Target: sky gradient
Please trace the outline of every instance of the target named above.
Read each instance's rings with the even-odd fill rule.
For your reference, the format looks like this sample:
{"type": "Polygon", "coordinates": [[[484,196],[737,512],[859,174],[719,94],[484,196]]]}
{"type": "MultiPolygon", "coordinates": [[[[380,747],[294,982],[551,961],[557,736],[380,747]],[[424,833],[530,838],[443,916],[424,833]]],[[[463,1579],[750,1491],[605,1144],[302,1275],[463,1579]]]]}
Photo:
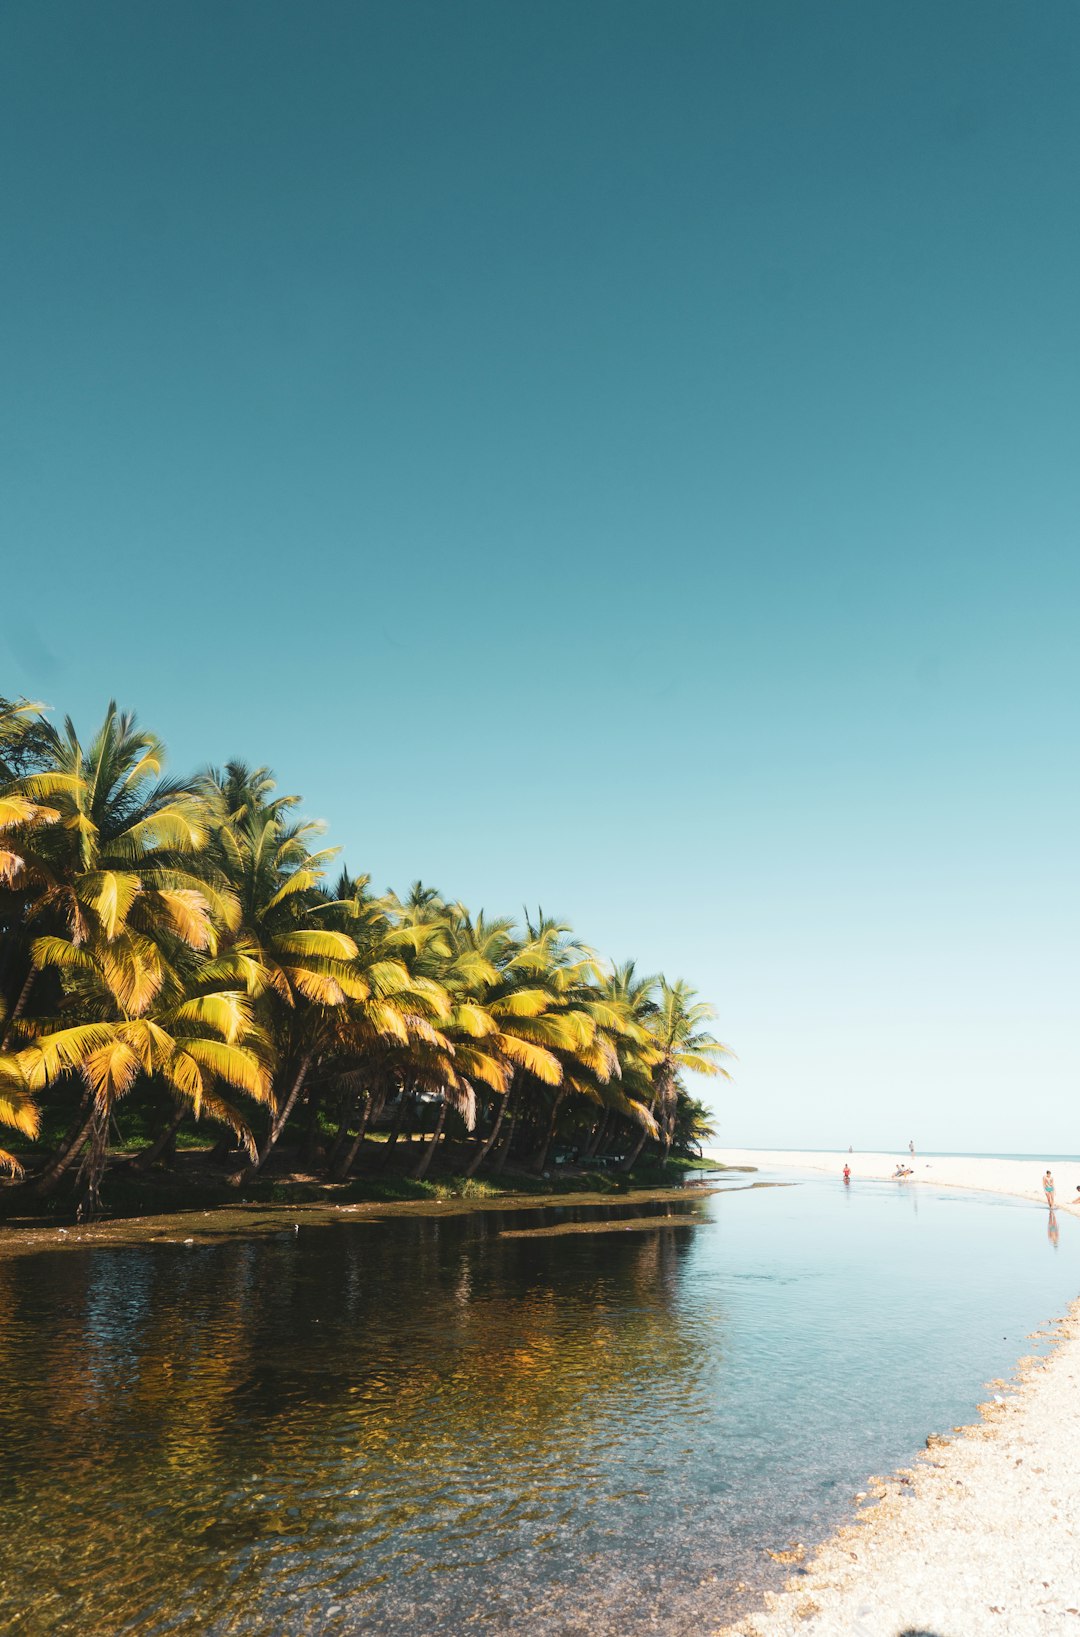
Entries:
{"type": "Polygon", "coordinates": [[[0,692],[43,698],[89,733],[112,695],[165,737],[175,771],[235,756],[270,765],[378,886],[423,880],[492,912],[542,904],[605,953],[688,978],[719,1008],[718,1032],[738,1053],[735,1086],[715,1099],[729,1143],[1079,1152],[1077,744],[1080,14],[1073,5],[742,3],[285,3],[14,3],[0,11],[0,166],[6,245],[0,264],[0,486],[5,532],[0,692]]]}

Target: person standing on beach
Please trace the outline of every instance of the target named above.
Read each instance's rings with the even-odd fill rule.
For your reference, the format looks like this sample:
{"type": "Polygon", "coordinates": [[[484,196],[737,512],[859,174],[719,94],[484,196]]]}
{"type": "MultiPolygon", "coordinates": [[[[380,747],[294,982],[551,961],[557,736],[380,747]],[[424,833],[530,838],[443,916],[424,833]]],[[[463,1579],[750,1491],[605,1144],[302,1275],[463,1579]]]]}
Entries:
{"type": "Polygon", "coordinates": [[[914,1158],[915,1156],[915,1146],[912,1138],[909,1142],[909,1152],[911,1157],[914,1158]]]}
{"type": "Polygon", "coordinates": [[[1051,1172],[1048,1167],[1043,1178],[1042,1185],[1049,1209],[1053,1212],[1055,1204],[1055,1184],[1051,1172]]]}

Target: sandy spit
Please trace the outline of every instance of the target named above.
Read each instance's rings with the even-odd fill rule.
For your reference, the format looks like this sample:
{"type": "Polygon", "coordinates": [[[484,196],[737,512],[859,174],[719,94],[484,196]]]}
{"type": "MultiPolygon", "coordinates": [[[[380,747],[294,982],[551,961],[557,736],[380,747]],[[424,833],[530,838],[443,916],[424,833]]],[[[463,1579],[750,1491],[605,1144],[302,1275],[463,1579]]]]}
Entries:
{"type": "MultiPolygon", "coordinates": [[[[1021,1360],[1014,1382],[991,1382],[981,1421],[947,1440],[932,1438],[913,1466],[886,1479],[868,1479],[866,1503],[854,1521],[807,1558],[795,1542],[790,1561],[798,1566],[784,1593],[765,1593],[766,1611],[747,1615],[724,1628],[721,1637],[1037,1637],[1080,1636],[1080,1301],[1056,1327],[1049,1355],[1021,1360]]],[[[1005,1193],[1034,1201],[1045,1211],[1041,1182],[1044,1164],[973,1157],[915,1160],[915,1182],[1005,1193]]],[[[853,1180],[889,1178],[897,1156],[727,1150],[716,1157],[726,1163],[754,1164],[764,1168],[840,1172],[845,1161],[852,1166],[853,1180]]],[[[1075,1199],[1078,1177],[1055,1171],[1059,1202],[1075,1199]]]]}
{"type": "Polygon", "coordinates": [[[980,1409],[984,1419],[949,1441],[935,1440],[911,1469],[868,1484],[870,1499],[855,1522],[837,1532],[779,1594],[765,1594],[766,1612],[745,1616],[724,1629],[722,1637],[985,1637],[1055,1637],[1080,1633],[1080,1306],[1078,1302],[1057,1328],[1057,1343],[1047,1357],[1022,1361],[1014,1383],[991,1382],[992,1397],[980,1409]]]}
{"type": "MultiPolygon", "coordinates": [[[[840,1179],[845,1163],[851,1166],[852,1181],[891,1179],[900,1160],[912,1167],[915,1175],[900,1187],[920,1183],[998,1193],[1028,1199],[1046,1208],[1041,1181],[1048,1162],[1036,1160],[1003,1160],[977,1156],[924,1157],[881,1153],[820,1152],[737,1149],[712,1150],[708,1157],[723,1165],[750,1166],[769,1171],[778,1169],[826,1172],[840,1179]]],[[[1056,1207],[1080,1206],[1080,1164],[1050,1166],[1056,1185],[1056,1207]]]]}

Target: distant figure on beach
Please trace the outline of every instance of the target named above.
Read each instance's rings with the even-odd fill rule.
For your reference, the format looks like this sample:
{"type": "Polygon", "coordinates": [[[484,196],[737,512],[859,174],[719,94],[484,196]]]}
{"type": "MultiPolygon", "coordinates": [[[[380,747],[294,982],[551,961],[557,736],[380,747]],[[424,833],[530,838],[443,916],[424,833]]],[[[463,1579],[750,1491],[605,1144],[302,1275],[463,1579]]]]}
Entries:
{"type": "MultiPolygon", "coordinates": [[[[845,1163],[843,1170],[843,1180],[845,1184],[850,1184],[851,1174],[851,1169],[849,1165],[845,1163]]],[[[1080,1190],[1078,1190],[1078,1194],[1080,1194],[1080,1190]]]]}
{"type": "Polygon", "coordinates": [[[911,1157],[914,1158],[915,1156],[915,1146],[912,1138],[909,1142],[909,1152],[911,1157]]]}
{"type": "Polygon", "coordinates": [[[1042,1185],[1049,1209],[1053,1212],[1055,1204],[1055,1184],[1051,1172],[1048,1167],[1043,1178],[1042,1185]]]}
{"type": "Polygon", "coordinates": [[[853,1153],[853,1146],[849,1144],[849,1151],[848,1149],[849,1154],[853,1153]]]}

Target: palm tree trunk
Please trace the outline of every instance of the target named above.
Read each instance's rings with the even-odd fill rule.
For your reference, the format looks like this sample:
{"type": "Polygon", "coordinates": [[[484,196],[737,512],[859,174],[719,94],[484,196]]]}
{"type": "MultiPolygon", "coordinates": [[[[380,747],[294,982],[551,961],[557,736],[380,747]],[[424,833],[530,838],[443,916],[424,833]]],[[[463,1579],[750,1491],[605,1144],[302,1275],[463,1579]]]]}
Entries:
{"type": "Polygon", "coordinates": [[[6,1051],[9,1046],[14,1024],[21,1015],[27,1005],[37,974],[37,968],[31,966],[8,1020],[0,1046],[0,1050],[6,1051]]]}
{"type": "Polygon", "coordinates": [[[611,1110],[604,1110],[593,1131],[585,1147],[583,1155],[583,1159],[592,1159],[598,1152],[602,1141],[606,1134],[610,1123],[611,1115],[611,1110]]]}
{"type": "Polygon", "coordinates": [[[349,1140],[349,1131],[355,1107],[355,1095],[351,1092],[343,1093],[338,1129],[325,1162],[327,1176],[334,1177],[349,1140]]]}
{"type": "Polygon", "coordinates": [[[168,1121],[152,1144],[131,1158],[128,1168],[131,1172],[140,1173],[147,1171],[166,1151],[170,1145],[175,1143],[175,1137],[187,1111],[187,1104],[177,1103],[173,1117],[168,1121]]]}
{"type": "Polygon", "coordinates": [[[323,1098],[323,1091],[313,1089],[309,1094],[309,1108],[303,1148],[303,1163],[310,1166],[314,1163],[318,1144],[318,1117],[323,1098]]]}
{"type": "Polygon", "coordinates": [[[83,1182],[85,1187],[76,1209],[76,1220],[80,1222],[95,1216],[100,1208],[100,1186],[108,1161],[108,1137],[112,1111],[91,1103],[89,1139],[84,1150],[76,1180],[76,1188],[83,1182]]]}
{"type": "Polygon", "coordinates": [[[339,1155],[330,1171],[330,1180],[339,1181],[343,1180],[349,1175],[365,1136],[374,1101],[374,1094],[369,1093],[365,1099],[364,1106],[356,1136],[346,1150],[339,1155]]]}
{"type": "Polygon", "coordinates": [[[641,1128],[640,1133],[633,1146],[620,1165],[620,1170],[624,1173],[628,1173],[638,1161],[648,1134],[645,1128],[641,1128]]]}
{"type": "Polygon", "coordinates": [[[501,1175],[511,1150],[518,1118],[516,1113],[512,1114],[495,1163],[493,1169],[493,1175],[501,1175]]]}
{"type": "MultiPolygon", "coordinates": [[[[646,1128],[642,1126],[639,1136],[620,1166],[620,1170],[624,1173],[629,1172],[640,1156],[648,1134],[646,1128]]],[[[655,1094],[650,1105],[649,1113],[654,1115],[657,1099],[655,1094]]]]}
{"type": "Polygon", "coordinates": [[[498,1139],[501,1128],[516,1087],[516,1076],[509,1089],[503,1096],[490,1133],[481,1143],[465,1171],[465,1177],[471,1178],[487,1158],[498,1139]]]}
{"type": "Polygon", "coordinates": [[[313,1059],[313,1053],[307,1051],[301,1059],[292,1087],[283,1106],[272,1116],[267,1133],[255,1159],[229,1179],[237,1184],[259,1173],[277,1143],[302,1090],[313,1059]]]}
{"type": "Polygon", "coordinates": [[[415,1180],[421,1180],[425,1177],[437,1147],[445,1121],[447,1109],[447,1104],[444,1096],[433,1133],[417,1165],[411,1174],[415,1180]]]}
{"type": "Polygon", "coordinates": [[[43,1197],[52,1192],[88,1138],[94,1118],[94,1108],[88,1090],[80,1106],[80,1112],[59,1146],[34,1181],[32,1191],[36,1196],[43,1197]]]}
{"type": "Polygon", "coordinates": [[[542,1173],[546,1164],[549,1151],[555,1133],[558,1115],[562,1099],[556,1092],[553,1102],[550,1119],[548,1123],[546,1134],[534,1164],[534,1168],[537,1174],[542,1173]]]}
{"type": "Polygon", "coordinates": [[[402,1088],[399,1104],[392,1127],[387,1140],[383,1157],[384,1163],[388,1161],[390,1152],[397,1142],[403,1126],[407,1104],[411,1099],[411,1093],[402,1088]]]}

